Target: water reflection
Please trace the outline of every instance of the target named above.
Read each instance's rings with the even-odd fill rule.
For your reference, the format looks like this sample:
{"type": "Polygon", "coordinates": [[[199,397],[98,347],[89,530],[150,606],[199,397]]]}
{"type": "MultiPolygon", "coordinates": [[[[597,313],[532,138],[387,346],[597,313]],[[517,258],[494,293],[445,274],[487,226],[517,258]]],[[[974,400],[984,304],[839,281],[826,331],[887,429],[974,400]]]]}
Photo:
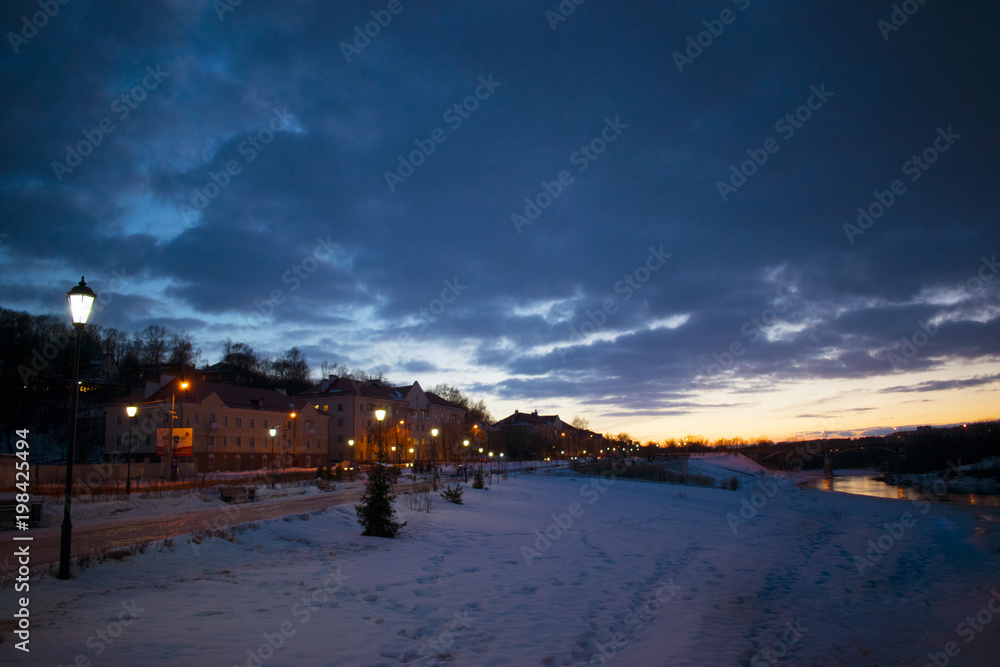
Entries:
{"type": "Polygon", "coordinates": [[[913,487],[900,487],[883,483],[869,476],[840,476],[836,477],[825,477],[810,484],[814,487],[824,491],[846,493],[867,496],[908,500],[926,500],[944,502],[955,502],[988,506],[1000,506],[1000,496],[987,494],[949,493],[940,496],[932,493],[929,489],[923,492],[913,487]]]}

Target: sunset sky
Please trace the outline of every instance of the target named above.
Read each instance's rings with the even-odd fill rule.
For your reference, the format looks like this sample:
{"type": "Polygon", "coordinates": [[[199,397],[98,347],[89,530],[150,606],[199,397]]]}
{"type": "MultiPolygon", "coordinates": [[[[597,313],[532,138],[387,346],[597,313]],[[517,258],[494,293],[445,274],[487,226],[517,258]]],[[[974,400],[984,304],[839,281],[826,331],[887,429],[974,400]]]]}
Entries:
{"type": "Polygon", "coordinates": [[[593,429],[641,438],[855,434],[1000,417],[1000,162],[1000,60],[995,52],[1000,6],[994,3],[685,1],[667,2],[292,2],[177,0],[114,4],[74,0],[47,17],[36,2],[4,2],[0,15],[5,41],[0,53],[0,306],[65,316],[65,292],[83,276],[104,299],[93,323],[134,331],[152,323],[193,333],[207,362],[217,362],[226,337],[272,355],[298,344],[318,376],[322,361],[382,371],[397,383],[452,384],[487,402],[497,419],[516,409],[588,418],[593,429]]]}

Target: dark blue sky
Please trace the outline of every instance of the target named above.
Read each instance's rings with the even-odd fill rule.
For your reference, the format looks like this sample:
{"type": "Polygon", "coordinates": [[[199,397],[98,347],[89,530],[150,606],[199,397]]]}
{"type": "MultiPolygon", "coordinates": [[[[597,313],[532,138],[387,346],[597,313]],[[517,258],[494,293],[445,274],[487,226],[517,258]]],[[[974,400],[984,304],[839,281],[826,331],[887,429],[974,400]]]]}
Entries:
{"type": "Polygon", "coordinates": [[[37,2],[4,3],[0,161],[1,305],[37,313],[64,313],[64,293],[83,273],[107,304],[94,322],[133,331],[153,322],[193,333],[210,363],[216,361],[226,336],[272,354],[299,344],[315,369],[324,360],[383,370],[397,381],[450,382],[486,399],[498,417],[515,408],[584,415],[599,430],[628,430],[638,437],[815,434],[996,417],[1000,331],[998,188],[1000,61],[995,52],[1000,6],[900,3],[841,2],[586,2],[558,21],[559,2],[243,2],[236,6],[202,0],[107,4],[74,0],[48,17],[37,2]]]}

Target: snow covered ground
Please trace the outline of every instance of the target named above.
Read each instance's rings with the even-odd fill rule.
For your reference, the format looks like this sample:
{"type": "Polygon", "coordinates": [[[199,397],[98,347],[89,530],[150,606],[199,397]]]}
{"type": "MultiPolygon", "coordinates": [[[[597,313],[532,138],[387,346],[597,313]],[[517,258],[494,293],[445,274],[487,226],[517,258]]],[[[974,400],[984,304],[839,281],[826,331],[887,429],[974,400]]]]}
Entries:
{"type": "Polygon", "coordinates": [[[437,497],[430,513],[410,511],[404,496],[397,505],[406,526],[396,540],[361,537],[352,505],[338,506],[324,513],[263,521],[257,529],[196,544],[181,536],[126,560],[95,565],[66,581],[34,576],[29,594],[3,588],[3,618],[12,619],[16,596],[30,597],[31,653],[16,650],[11,619],[4,623],[0,663],[22,665],[387,665],[410,664],[507,665],[673,665],[780,664],[829,665],[995,665],[1000,644],[1000,521],[989,509],[961,508],[827,493],[796,487],[788,476],[760,475],[744,457],[697,457],[697,466],[723,480],[738,472],[744,484],[738,491],[571,476],[522,475],[493,485],[490,490],[465,489],[465,505],[452,505],[437,497]]]}

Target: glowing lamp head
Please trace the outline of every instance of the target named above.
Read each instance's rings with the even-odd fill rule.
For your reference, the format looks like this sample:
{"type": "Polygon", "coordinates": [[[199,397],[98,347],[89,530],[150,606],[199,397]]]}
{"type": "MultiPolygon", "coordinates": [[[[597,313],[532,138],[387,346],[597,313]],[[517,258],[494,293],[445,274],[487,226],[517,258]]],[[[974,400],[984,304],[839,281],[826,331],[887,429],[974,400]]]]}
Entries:
{"type": "Polygon", "coordinates": [[[435,437],[437,436],[439,431],[438,430],[437,428],[433,428],[431,431],[432,436],[435,437]]]}
{"type": "Polygon", "coordinates": [[[135,416],[137,412],[137,406],[128,406],[127,408],[126,406],[126,411],[127,415],[131,418],[135,416]]]}
{"type": "Polygon", "coordinates": [[[271,437],[275,437],[277,433],[277,429],[273,427],[269,429],[269,433],[271,437]]]}
{"type": "Polygon", "coordinates": [[[386,415],[386,410],[380,408],[380,409],[375,410],[375,415],[378,421],[383,421],[386,415]]]}
{"type": "Polygon", "coordinates": [[[82,276],[80,283],[72,288],[66,295],[70,308],[72,321],[74,326],[81,327],[86,325],[90,315],[93,304],[97,297],[91,288],[87,286],[82,276]]]}

